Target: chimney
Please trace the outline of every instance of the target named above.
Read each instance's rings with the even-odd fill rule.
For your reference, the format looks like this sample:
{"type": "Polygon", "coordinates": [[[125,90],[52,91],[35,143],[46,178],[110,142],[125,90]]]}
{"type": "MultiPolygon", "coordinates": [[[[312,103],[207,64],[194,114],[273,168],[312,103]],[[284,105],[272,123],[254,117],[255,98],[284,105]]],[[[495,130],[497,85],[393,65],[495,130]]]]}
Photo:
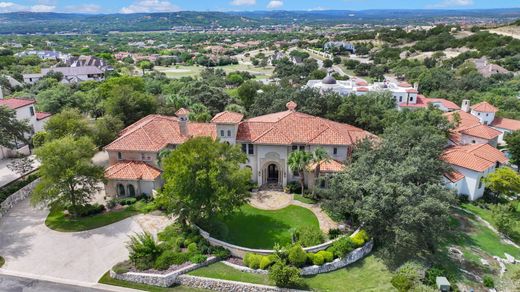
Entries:
{"type": "Polygon", "coordinates": [[[462,103],[461,107],[462,111],[469,113],[470,111],[470,101],[466,99],[465,98],[462,102],[462,103]]]}
{"type": "Polygon", "coordinates": [[[184,108],[180,108],[176,113],[176,114],[179,119],[179,126],[180,134],[183,136],[188,136],[188,120],[189,111],[184,108]]]}
{"type": "Polygon", "coordinates": [[[3,99],[4,98],[1,84],[0,86],[0,99],[3,99]]]}

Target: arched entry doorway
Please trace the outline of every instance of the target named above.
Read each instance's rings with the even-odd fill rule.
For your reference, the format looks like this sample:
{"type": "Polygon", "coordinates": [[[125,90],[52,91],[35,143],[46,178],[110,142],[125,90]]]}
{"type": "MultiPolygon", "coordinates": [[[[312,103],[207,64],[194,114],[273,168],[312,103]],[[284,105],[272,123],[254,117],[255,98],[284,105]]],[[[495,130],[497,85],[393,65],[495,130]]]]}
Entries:
{"type": "Polygon", "coordinates": [[[271,163],[273,164],[269,164],[267,168],[267,183],[272,184],[278,184],[279,180],[279,170],[277,164],[271,163]]]}
{"type": "Polygon", "coordinates": [[[128,187],[128,192],[129,196],[134,197],[136,196],[135,187],[131,184],[129,184],[128,187]]]}
{"type": "Polygon", "coordinates": [[[118,196],[123,197],[126,195],[125,192],[125,188],[122,184],[118,184],[117,187],[118,196]]]}

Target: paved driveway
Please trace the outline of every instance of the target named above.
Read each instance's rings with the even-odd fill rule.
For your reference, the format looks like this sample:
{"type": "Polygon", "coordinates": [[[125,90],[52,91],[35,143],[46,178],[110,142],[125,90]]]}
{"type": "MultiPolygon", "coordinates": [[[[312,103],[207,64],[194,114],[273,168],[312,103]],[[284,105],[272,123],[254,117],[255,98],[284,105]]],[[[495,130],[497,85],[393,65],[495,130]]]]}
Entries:
{"type": "Polygon", "coordinates": [[[36,275],[82,282],[94,283],[117,262],[127,259],[128,253],[125,247],[129,235],[142,231],[139,217],[132,217],[108,226],[89,231],[73,233],[56,232],[47,228],[44,223],[48,211],[35,209],[30,206],[28,200],[22,202],[0,220],[0,253],[6,260],[5,270],[30,275],[36,275]]]}

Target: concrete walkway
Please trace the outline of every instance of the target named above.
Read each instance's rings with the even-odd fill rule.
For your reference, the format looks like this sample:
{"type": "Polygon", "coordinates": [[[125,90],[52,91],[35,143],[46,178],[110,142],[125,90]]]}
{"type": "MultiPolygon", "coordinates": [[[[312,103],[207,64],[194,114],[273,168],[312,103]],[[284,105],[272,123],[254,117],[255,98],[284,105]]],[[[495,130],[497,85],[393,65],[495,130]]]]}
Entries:
{"type": "Polygon", "coordinates": [[[265,210],[277,210],[282,209],[290,205],[294,205],[302,207],[310,210],[314,213],[317,218],[319,222],[320,228],[323,232],[327,233],[331,229],[338,228],[338,224],[327,215],[321,208],[318,204],[307,204],[293,199],[293,195],[284,192],[274,191],[260,191],[253,194],[249,202],[252,206],[258,209],[265,210]]]}
{"type": "Polygon", "coordinates": [[[97,283],[100,277],[115,264],[128,258],[128,252],[126,248],[128,236],[145,230],[155,233],[169,223],[165,216],[138,215],[101,228],[82,232],[67,233],[51,230],[44,224],[48,211],[34,208],[29,205],[29,201],[25,200],[19,204],[0,220],[0,254],[5,258],[6,263],[2,269],[6,272],[40,276],[80,283],[97,283]]]}
{"type": "MultiPolygon", "coordinates": [[[[21,175],[9,169],[7,166],[10,162],[20,159],[18,158],[7,158],[9,159],[4,159],[0,160],[0,187],[2,187],[20,178],[22,176],[21,175]]],[[[39,161],[36,160],[34,155],[30,155],[33,160],[32,167],[33,165],[33,170],[39,167],[40,165],[39,161]]]]}

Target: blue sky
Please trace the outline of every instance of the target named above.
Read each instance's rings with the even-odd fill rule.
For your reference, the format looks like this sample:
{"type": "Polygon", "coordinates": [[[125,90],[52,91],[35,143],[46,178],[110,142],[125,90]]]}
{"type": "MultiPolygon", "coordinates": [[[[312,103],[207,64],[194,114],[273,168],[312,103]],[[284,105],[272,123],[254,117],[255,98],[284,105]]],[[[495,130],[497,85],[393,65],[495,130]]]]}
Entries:
{"type": "Polygon", "coordinates": [[[366,9],[422,9],[426,8],[443,9],[455,9],[474,8],[478,9],[520,7],[520,0],[400,0],[0,0],[0,12],[24,11],[45,12],[69,12],[92,13],[125,13],[148,12],[158,12],[188,10],[209,11],[264,10],[282,9],[287,10],[308,10],[341,9],[361,10],[366,9]]]}

